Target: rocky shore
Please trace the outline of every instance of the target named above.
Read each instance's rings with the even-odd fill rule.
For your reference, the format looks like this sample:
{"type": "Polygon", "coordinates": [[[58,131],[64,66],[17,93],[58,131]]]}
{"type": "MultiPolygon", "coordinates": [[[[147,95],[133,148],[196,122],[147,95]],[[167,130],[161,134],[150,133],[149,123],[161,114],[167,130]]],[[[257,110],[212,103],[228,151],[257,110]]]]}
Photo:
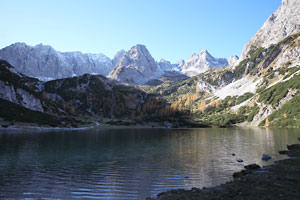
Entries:
{"type": "Polygon", "coordinates": [[[256,165],[252,165],[251,167],[247,167],[243,170],[234,174],[234,180],[213,188],[202,188],[204,189],[193,188],[190,190],[184,190],[182,189],[165,192],[158,194],[156,199],[148,198],[146,200],[192,200],[211,199],[209,200],[218,199],[239,199],[243,200],[247,199],[277,199],[300,200],[300,144],[294,144],[286,147],[289,149],[286,151],[280,151],[279,153],[288,155],[289,159],[282,160],[278,161],[271,165],[261,168],[256,165]]]}

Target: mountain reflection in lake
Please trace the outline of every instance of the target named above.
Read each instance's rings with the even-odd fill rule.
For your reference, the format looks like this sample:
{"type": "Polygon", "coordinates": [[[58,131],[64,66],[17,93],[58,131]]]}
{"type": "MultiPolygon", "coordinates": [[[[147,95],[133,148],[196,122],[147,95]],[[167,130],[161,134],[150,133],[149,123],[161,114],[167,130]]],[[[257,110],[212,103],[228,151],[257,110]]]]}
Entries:
{"type": "Polygon", "coordinates": [[[298,143],[297,139],[300,135],[300,129],[274,129],[246,128],[235,128],[221,129],[213,128],[211,129],[178,129],[174,130],[162,129],[110,129],[82,131],[54,131],[46,132],[28,131],[24,132],[16,131],[0,131],[0,198],[8,198],[19,199],[30,198],[37,199],[44,198],[67,199],[73,198],[84,199],[144,199],[170,189],[213,186],[231,180],[233,172],[240,170],[247,164],[256,163],[263,165],[269,164],[274,161],[286,157],[278,154],[279,150],[286,149],[286,144],[298,143]],[[261,156],[265,153],[272,155],[272,160],[268,162],[261,161],[261,156]],[[236,158],[242,158],[245,163],[237,163],[236,158]],[[237,156],[232,156],[233,152],[237,156]]]}

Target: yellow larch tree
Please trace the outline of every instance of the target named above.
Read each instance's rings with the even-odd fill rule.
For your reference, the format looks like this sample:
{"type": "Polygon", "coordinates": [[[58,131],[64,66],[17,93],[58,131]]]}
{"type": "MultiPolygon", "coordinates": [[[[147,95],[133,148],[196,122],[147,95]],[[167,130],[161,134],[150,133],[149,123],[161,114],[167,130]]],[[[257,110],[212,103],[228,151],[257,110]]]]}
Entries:
{"type": "Polygon", "coordinates": [[[211,107],[214,107],[215,105],[215,99],[213,98],[211,98],[210,103],[211,107]]]}
{"type": "Polygon", "coordinates": [[[216,107],[219,107],[222,102],[221,98],[220,100],[219,98],[216,102],[216,107]]]}
{"type": "Polygon", "coordinates": [[[185,107],[188,107],[191,103],[191,98],[188,97],[185,103],[184,104],[185,107]]]}
{"type": "Polygon", "coordinates": [[[205,100],[203,100],[199,102],[198,105],[198,109],[202,111],[203,113],[205,110],[206,103],[205,100]]]}
{"type": "Polygon", "coordinates": [[[265,121],[265,126],[268,127],[269,125],[269,119],[267,117],[265,121]]]}
{"type": "Polygon", "coordinates": [[[207,98],[210,96],[210,93],[206,91],[204,97],[207,98]]]}

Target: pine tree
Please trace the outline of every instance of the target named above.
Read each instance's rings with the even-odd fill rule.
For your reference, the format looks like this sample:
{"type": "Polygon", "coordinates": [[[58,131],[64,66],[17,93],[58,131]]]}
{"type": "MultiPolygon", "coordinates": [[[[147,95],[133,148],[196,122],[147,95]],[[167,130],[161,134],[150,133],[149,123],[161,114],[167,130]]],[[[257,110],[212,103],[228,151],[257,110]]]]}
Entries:
{"type": "Polygon", "coordinates": [[[42,99],[47,99],[47,94],[44,90],[42,93],[42,99]]]}
{"type": "Polygon", "coordinates": [[[71,106],[70,108],[70,112],[73,116],[74,115],[76,114],[74,106],[71,106]]]}

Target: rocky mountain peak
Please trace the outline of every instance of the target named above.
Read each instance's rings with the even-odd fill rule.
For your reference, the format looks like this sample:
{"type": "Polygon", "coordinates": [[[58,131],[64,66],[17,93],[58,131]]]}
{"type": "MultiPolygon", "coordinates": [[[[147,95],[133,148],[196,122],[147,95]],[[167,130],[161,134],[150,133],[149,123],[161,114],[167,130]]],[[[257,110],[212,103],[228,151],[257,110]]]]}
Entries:
{"type": "Polygon", "coordinates": [[[288,36],[297,32],[300,28],[300,4],[299,0],[282,0],[282,5],[278,9],[278,10],[274,12],[264,24],[262,27],[245,46],[242,52],[240,61],[241,60],[245,59],[252,46],[257,47],[261,47],[268,48],[271,44],[275,44],[282,40],[288,36]]]}
{"type": "Polygon", "coordinates": [[[204,50],[200,50],[196,53],[194,53],[190,56],[196,58],[197,56],[197,58],[201,57],[205,59],[210,59],[214,57],[205,49],[204,50]]]}
{"type": "Polygon", "coordinates": [[[182,67],[182,72],[189,76],[194,76],[198,74],[202,73],[210,69],[212,69],[218,67],[222,67],[228,65],[228,63],[227,59],[223,58],[215,58],[206,50],[201,50],[193,54],[187,59],[182,67]]]}
{"type": "Polygon", "coordinates": [[[282,3],[283,5],[288,4],[293,2],[297,2],[299,0],[282,0],[282,3]]]}
{"type": "Polygon", "coordinates": [[[228,60],[228,64],[231,66],[233,66],[238,62],[239,58],[238,56],[234,55],[230,56],[227,60],[228,60]]]}
{"type": "Polygon", "coordinates": [[[147,61],[151,63],[151,64],[155,63],[155,62],[150,53],[146,47],[145,45],[137,44],[137,45],[132,47],[126,54],[129,58],[138,62],[142,62],[147,61]]]}
{"type": "Polygon", "coordinates": [[[179,72],[180,70],[179,65],[177,64],[171,64],[171,62],[164,59],[160,59],[160,60],[157,64],[163,72],[170,71],[175,71],[179,72]]]}
{"type": "Polygon", "coordinates": [[[180,59],[177,63],[178,66],[181,70],[183,66],[184,66],[185,62],[183,59],[182,59],[180,59]]]}
{"type": "Polygon", "coordinates": [[[208,49],[202,49],[204,50],[200,50],[195,54],[202,55],[210,55],[210,53],[206,50],[208,49]]]}
{"type": "Polygon", "coordinates": [[[123,49],[117,52],[112,60],[112,63],[115,67],[117,65],[121,58],[125,55],[126,51],[123,49]]]}
{"type": "Polygon", "coordinates": [[[155,61],[148,50],[145,45],[137,44],[124,54],[124,55],[120,60],[115,68],[110,73],[108,77],[123,83],[134,84],[143,84],[154,78],[156,78],[162,75],[162,72],[157,65],[155,61]]]}
{"type": "Polygon", "coordinates": [[[153,58],[148,50],[145,45],[137,44],[138,45],[134,46],[127,52],[125,54],[120,60],[117,66],[125,66],[133,64],[140,68],[144,68],[148,67],[149,69],[154,70],[157,68],[154,58],[153,58]]]}
{"type": "Polygon", "coordinates": [[[11,45],[0,50],[0,59],[8,61],[11,65],[15,66],[16,70],[28,76],[37,78],[44,81],[49,80],[69,77],[81,75],[86,73],[95,74],[107,75],[113,68],[112,62],[109,58],[102,54],[84,54],[80,52],[61,52],[57,51],[48,45],[39,44],[35,46],[31,46],[24,43],[16,43],[11,45]]]}

